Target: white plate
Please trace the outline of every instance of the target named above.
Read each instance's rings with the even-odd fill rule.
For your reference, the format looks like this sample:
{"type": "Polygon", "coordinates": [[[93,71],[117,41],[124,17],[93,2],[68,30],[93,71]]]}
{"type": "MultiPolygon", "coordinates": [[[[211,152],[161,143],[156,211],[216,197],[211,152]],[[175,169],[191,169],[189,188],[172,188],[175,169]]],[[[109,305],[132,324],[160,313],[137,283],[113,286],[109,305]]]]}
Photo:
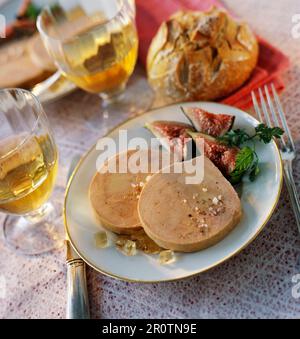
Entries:
{"type": "MultiPolygon", "coordinates": [[[[110,276],[128,281],[147,282],[156,282],[176,280],[191,276],[209,269],[223,262],[236,254],[253,240],[259,233],[272,215],[280,195],[282,183],[282,169],[280,156],[276,144],[273,142],[267,145],[257,143],[257,152],[261,161],[261,173],[255,182],[244,181],[241,199],[243,210],[243,218],[237,227],[223,240],[214,246],[200,252],[188,254],[177,254],[177,259],[175,263],[163,266],[158,263],[156,255],[148,255],[139,252],[137,256],[131,257],[124,256],[116,250],[114,246],[104,249],[97,249],[94,244],[94,234],[98,232],[100,227],[95,219],[88,195],[89,185],[96,171],[96,160],[100,153],[94,146],[82,160],[70,180],[66,194],[65,203],[65,225],[68,236],[76,252],[92,267],[96,270],[110,276]]],[[[199,102],[170,106],[154,110],[130,120],[110,132],[108,136],[117,140],[119,129],[127,130],[129,139],[137,136],[150,139],[152,135],[143,127],[146,122],[158,120],[170,120],[187,122],[179,107],[198,106],[211,112],[230,114],[236,116],[234,128],[244,128],[250,130],[259,123],[254,118],[242,111],[232,107],[214,103],[199,102]]],[[[114,236],[109,232],[110,237],[114,236]]]]}

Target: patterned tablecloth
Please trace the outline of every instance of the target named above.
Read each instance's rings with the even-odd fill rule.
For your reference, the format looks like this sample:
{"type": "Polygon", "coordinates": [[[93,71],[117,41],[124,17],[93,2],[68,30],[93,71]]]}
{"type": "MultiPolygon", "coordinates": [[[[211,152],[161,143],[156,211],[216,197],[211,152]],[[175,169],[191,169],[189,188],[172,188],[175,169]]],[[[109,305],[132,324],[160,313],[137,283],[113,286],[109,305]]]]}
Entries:
{"type": "MultiPolygon", "coordinates": [[[[233,318],[237,317],[248,318],[260,317],[265,318],[300,318],[300,301],[292,291],[295,286],[291,278],[300,272],[300,241],[287,193],[284,187],[279,204],[271,220],[257,239],[241,253],[220,266],[190,279],[178,282],[146,285],[126,283],[109,278],[88,269],[88,286],[92,317],[97,318],[209,318],[233,318]]],[[[66,301],[66,271],[64,249],[49,254],[32,258],[19,256],[6,247],[0,238],[0,318],[64,318],[66,301]]],[[[279,0],[271,2],[267,0],[226,0],[226,5],[250,23],[256,31],[290,56],[293,67],[284,76],[287,88],[282,97],[292,131],[300,155],[300,38],[293,37],[292,30],[293,25],[292,16],[300,12],[299,0],[279,0]]],[[[108,130],[126,117],[116,116],[106,120],[99,112],[99,97],[78,91],[55,103],[49,104],[45,108],[55,133],[60,152],[60,168],[55,197],[62,204],[67,173],[72,157],[77,154],[82,154],[108,130]]],[[[295,175],[299,191],[300,167],[299,155],[294,164],[295,175]]],[[[132,81],[145,84],[144,76],[137,73],[132,81]]],[[[0,226],[5,217],[0,214],[0,226]]]]}

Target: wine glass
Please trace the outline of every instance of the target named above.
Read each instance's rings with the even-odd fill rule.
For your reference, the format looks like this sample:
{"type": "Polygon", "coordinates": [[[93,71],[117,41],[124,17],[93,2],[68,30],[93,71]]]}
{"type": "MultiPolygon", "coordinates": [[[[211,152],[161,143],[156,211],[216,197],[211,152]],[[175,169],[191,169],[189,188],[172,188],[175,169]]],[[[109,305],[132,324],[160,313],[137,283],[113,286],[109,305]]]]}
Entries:
{"type": "Polygon", "coordinates": [[[87,92],[99,94],[102,99],[102,111],[109,113],[141,113],[151,106],[153,98],[152,93],[145,93],[145,86],[135,86],[126,90],[127,83],[134,70],[136,64],[138,51],[138,39],[135,21],[135,8],[133,0],[66,0],[59,1],[54,5],[46,7],[41,13],[37,21],[37,26],[46,47],[58,67],[65,77],[87,92]]]}
{"type": "Polygon", "coordinates": [[[3,231],[6,242],[19,252],[30,255],[39,254],[49,251],[61,245],[62,241],[59,236],[59,226],[56,222],[58,217],[57,210],[48,200],[54,187],[58,165],[58,153],[47,118],[40,103],[32,93],[22,89],[5,89],[0,91],[0,211],[8,214],[4,222],[3,231]]]}

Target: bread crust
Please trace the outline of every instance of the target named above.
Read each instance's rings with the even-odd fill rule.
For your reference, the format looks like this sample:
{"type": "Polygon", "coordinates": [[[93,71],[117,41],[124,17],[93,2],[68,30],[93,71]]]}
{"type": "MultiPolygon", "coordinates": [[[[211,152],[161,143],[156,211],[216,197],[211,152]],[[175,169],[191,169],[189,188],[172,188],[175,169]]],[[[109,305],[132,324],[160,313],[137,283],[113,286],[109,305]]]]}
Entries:
{"type": "Polygon", "coordinates": [[[48,54],[38,33],[29,38],[25,38],[21,40],[10,42],[3,45],[0,49],[0,87],[3,88],[17,87],[29,89],[36,85],[38,83],[50,77],[56,70],[56,68],[48,54]]]}
{"type": "Polygon", "coordinates": [[[257,64],[259,49],[257,40],[247,24],[239,22],[230,17],[225,11],[213,7],[209,12],[179,12],[175,14],[167,21],[162,24],[150,47],[147,60],[147,67],[149,82],[161,97],[168,102],[207,100],[219,99],[228,95],[242,86],[249,77],[257,64]]]}

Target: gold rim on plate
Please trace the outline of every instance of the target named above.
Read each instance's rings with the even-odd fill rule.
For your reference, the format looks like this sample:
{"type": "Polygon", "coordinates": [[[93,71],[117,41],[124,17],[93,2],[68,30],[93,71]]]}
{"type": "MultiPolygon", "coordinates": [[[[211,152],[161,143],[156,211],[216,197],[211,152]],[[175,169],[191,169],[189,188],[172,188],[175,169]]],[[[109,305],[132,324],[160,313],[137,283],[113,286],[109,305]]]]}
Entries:
{"type": "MultiPolygon", "coordinates": [[[[277,153],[279,158],[280,180],[279,188],[277,194],[274,204],[269,214],[258,229],[251,239],[248,240],[246,244],[245,244],[235,251],[218,261],[213,264],[194,273],[188,275],[184,277],[167,279],[155,280],[141,280],[126,278],[100,269],[90,262],[78,249],[74,243],[70,235],[69,228],[67,221],[66,210],[66,205],[70,188],[74,178],[82,164],[89,155],[95,148],[97,144],[95,144],[82,156],[69,179],[66,189],[64,201],[63,216],[64,220],[64,224],[66,235],[76,253],[91,267],[98,272],[106,276],[117,279],[123,281],[135,283],[144,283],[148,284],[153,283],[167,282],[171,282],[178,281],[193,277],[199,274],[207,271],[215,267],[216,267],[238,254],[247,247],[250,243],[254,241],[262,231],[270,219],[278,203],[281,194],[283,182],[283,172],[282,161],[280,153],[277,145],[274,139],[272,142],[275,147],[277,153]]],[[[151,114],[156,111],[163,108],[168,107],[167,105],[162,107],[156,108],[148,111],[142,114],[128,119],[114,127],[101,138],[107,137],[115,131],[121,128],[129,122],[134,120],[142,115],[146,115],[151,114]]],[[[253,116],[249,114],[250,116],[258,122],[253,116]]],[[[222,106],[226,106],[231,107],[231,106],[222,104],[222,106]]],[[[236,108],[246,114],[248,113],[236,108]]],[[[183,104],[178,103],[179,106],[183,104]]]]}

